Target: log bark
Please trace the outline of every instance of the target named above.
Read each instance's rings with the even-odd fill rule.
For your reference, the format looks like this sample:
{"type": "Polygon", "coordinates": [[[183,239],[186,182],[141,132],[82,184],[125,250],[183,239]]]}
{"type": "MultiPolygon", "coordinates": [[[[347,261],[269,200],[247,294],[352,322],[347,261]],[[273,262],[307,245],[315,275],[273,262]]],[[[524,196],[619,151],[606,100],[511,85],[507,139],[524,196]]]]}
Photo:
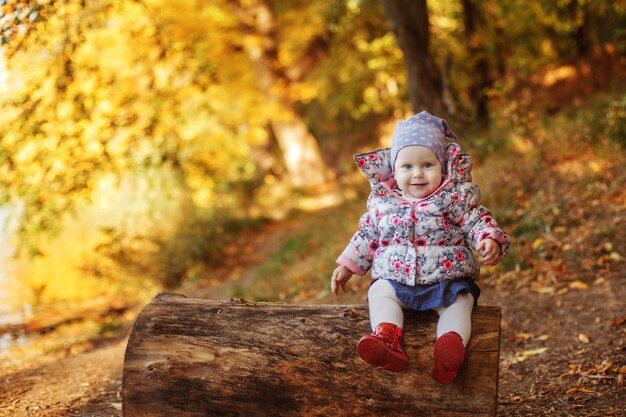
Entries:
{"type": "Polygon", "coordinates": [[[367,306],[299,305],[237,301],[226,302],[192,299],[173,294],[161,294],[147,306],[137,319],[129,339],[125,356],[122,391],[124,416],[350,416],[373,415],[414,416],[494,416],[496,412],[500,329],[500,307],[476,307],[473,316],[473,335],[468,346],[466,360],[453,385],[439,385],[430,378],[437,317],[436,313],[405,311],[405,346],[410,359],[409,370],[399,373],[391,373],[364,363],[356,356],[355,345],[361,336],[370,332],[367,306]]]}

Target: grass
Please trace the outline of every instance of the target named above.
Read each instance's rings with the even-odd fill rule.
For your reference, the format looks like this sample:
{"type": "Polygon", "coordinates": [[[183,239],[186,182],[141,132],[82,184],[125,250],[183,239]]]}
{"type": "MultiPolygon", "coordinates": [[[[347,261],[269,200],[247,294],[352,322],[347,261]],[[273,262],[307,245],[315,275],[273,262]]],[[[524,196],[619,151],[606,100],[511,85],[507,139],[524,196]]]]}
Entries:
{"type": "Polygon", "coordinates": [[[296,233],[286,240],[282,244],[257,271],[256,275],[252,282],[244,288],[240,285],[234,288],[230,295],[256,301],[287,301],[294,302],[311,300],[320,295],[327,293],[328,283],[333,270],[336,266],[335,260],[347,244],[358,225],[358,220],[366,209],[365,200],[367,193],[364,187],[359,198],[345,201],[341,205],[316,211],[313,215],[307,212],[293,212],[291,220],[301,224],[296,233]]]}

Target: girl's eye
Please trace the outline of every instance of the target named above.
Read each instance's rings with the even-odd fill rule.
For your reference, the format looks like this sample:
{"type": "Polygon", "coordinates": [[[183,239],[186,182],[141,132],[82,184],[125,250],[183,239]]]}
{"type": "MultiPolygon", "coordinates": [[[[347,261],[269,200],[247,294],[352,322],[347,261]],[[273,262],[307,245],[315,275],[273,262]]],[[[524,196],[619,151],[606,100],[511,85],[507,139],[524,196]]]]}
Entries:
{"type": "Polygon", "coordinates": [[[429,168],[433,166],[433,164],[428,162],[424,164],[425,169],[426,168],[429,168]]]}
{"type": "Polygon", "coordinates": [[[407,164],[406,164],[402,166],[404,169],[411,169],[411,165],[407,164]]]}

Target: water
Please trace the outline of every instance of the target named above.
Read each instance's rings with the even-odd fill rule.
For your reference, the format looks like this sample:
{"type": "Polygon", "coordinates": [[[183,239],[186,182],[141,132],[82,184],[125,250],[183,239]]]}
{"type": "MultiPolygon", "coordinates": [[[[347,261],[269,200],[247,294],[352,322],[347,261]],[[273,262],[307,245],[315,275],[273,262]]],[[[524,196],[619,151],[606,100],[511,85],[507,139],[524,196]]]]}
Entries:
{"type": "MultiPolygon", "coordinates": [[[[17,324],[22,322],[32,315],[32,305],[26,301],[24,288],[16,278],[18,275],[17,269],[18,265],[13,257],[14,253],[14,246],[11,240],[10,233],[2,228],[0,228],[0,327],[11,324],[17,324]]],[[[23,337],[16,337],[7,333],[0,336],[0,353],[8,347],[15,344],[23,344],[23,337]]],[[[0,210],[0,225],[4,225],[7,215],[6,210],[0,210]]]]}
{"type": "MultiPolygon", "coordinates": [[[[14,251],[9,232],[0,228],[0,326],[12,323],[23,321],[22,307],[28,311],[29,306],[23,306],[18,295],[24,291],[15,278],[17,275],[17,264],[13,258],[14,251]]],[[[0,224],[4,224],[7,217],[7,210],[0,210],[0,224]]]]}

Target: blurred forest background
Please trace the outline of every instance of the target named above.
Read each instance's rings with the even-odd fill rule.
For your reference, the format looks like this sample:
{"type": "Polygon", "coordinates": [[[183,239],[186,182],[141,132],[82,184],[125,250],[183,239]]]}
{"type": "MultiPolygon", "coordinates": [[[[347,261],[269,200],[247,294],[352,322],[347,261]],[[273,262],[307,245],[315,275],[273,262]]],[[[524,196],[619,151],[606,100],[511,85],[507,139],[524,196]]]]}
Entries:
{"type": "MultiPolygon", "coordinates": [[[[487,269],[483,278],[508,287],[525,286],[542,295],[587,288],[624,267],[624,245],[626,114],[626,2],[606,0],[415,0],[176,0],[1,0],[0,117],[0,216],[6,223],[0,246],[0,324],[3,350],[30,331],[58,330],[42,350],[46,352],[119,332],[135,311],[161,289],[208,288],[225,279],[237,282],[225,295],[292,302],[325,302],[329,294],[328,281],[336,258],[350,238],[366,205],[367,185],[350,157],[358,152],[387,146],[396,121],[424,109],[447,119],[465,151],[474,156],[475,179],[482,189],[485,203],[514,238],[510,254],[499,267],[487,269]],[[263,264],[243,281],[241,266],[252,259],[263,264]],[[98,318],[86,327],[74,328],[75,316],[98,318]]],[[[351,287],[362,294],[366,280],[351,287]]]]}

